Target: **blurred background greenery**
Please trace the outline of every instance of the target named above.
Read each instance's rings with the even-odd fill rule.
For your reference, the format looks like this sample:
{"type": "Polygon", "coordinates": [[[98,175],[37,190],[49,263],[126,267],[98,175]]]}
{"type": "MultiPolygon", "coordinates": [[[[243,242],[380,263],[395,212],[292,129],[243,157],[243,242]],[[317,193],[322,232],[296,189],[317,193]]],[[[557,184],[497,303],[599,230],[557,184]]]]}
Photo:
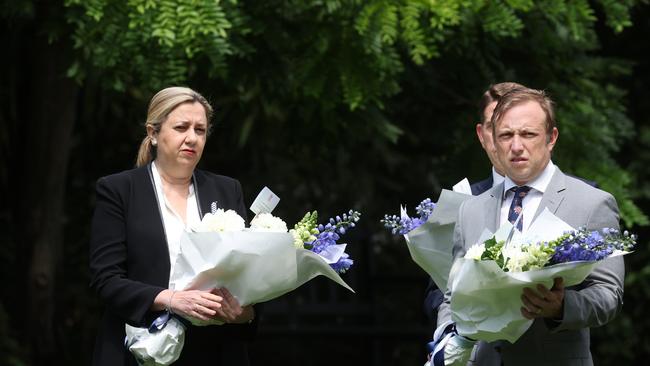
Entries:
{"type": "Polygon", "coordinates": [[[169,0],[57,0],[49,1],[1,0],[0,5],[2,57],[0,61],[0,222],[2,246],[0,252],[0,365],[89,364],[102,305],[88,287],[87,249],[96,178],[132,167],[141,137],[148,99],[161,87],[186,84],[204,94],[216,106],[215,128],[204,153],[200,167],[241,180],[248,204],[265,184],[283,199],[275,212],[289,223],[297,222],[307,210],[317,209],[323,219],[354,208],[363,212],[362,222],[346,236],[355,265],[344,277],[357,291],[354,295],[319,278],[291,294],[266,304],[252,354],[253,364],[282,365],[421,365],[432,329],[421,310],[427,275],[412,262],[402,239],[391,237],[378,221],[386,213],[397,213],[400,203],[412,208],[425,197],[436,199],[440,191],[467,176],[473,182],[488,176],[490,166],[474,134],[479,95],[493,82],[514,81],[545,90],[556,100],[560,137],[553,159],[564,171],[593,180],[617,197],[623,226],[641,235],[636,253],[627,256],[626,301],[622,314],[613,322],[592,332],[592,351],[597,365],[644,364],[650,354],[650,319],[643,310],[650,295],[649,234],[647,213],[650,209],[650,91],[650,43],[650,8],[644,0],[473,0],[307,0],[303,1],[169,0]]]}

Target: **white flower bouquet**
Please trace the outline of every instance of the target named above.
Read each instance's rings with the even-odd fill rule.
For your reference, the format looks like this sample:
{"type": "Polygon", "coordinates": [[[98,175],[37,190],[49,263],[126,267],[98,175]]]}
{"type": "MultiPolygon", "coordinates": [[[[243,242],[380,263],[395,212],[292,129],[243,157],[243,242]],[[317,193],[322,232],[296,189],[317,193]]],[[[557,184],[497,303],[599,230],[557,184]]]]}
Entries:
{"type": "MultiPolygon", "coordinates": [[[[171,281],[172,289],[191,289],[208,290],[214,288],[227,288],[242,306],[258,303],[270,300],[295,289],[316,276],[323,275],[353,292],[338,274],[336,265],[342,262],[350,262],[346,269],[352,264],[344,252],[345,244],[327,243],[323,244],[322,236],[336,234],[323,228],[323,232],[318,231],[318,236],[312,234],[313,239],[297,248],[295,242],[300,239],[299,228],[295,228],[289,233],[285,222],[269,213],[258,214],[252,221],[249,229],[244,229],[244,220],[232,210],[219,210],[205,215],[197,231],[184,233],[181,239],[181,250],[174,267],[171,281]],[[324,255],[304,247],[314,248],[318,245],[337,248],[327,251],[324,255]],[[338,255],[328,255],[335,251],[338,255]]],[[[360,214],[356,213],[355,217],[339,225],[339,232],[357,221],[360,214]]]]}
{"type": "MultiPolygon", "coordinates": [[[[323,275],[349,290],[354,292],[339,275],[349,269],[353,262],[345,252],[346,245],[336,242],[347,229],[354,227],[360,216],[355,210],[331,220],[327,225],[316,225],[317,212],[308,213],[289,233],[285,221],[266,213],[260,213],[251,222],[250,228],[246,229],[244,220],[234,211],[217,209],[213,203],[212,212],[205,215],[195,232],[185,232],[181,238],[181,247],[170,280],[170,288],[178,290],[227,288],[242,306],[268,301],[295,289],[318,275],[323,275]]],[[[126,345],[142,365],[168,365],[177,360],[183,347],[185,327],[182,320],[166,312],[155,321],[149,329],[126,326],[126,345]]],[[[204,322],[194,318],[188,320],[196,325],[220,325],[220,321],[204,322]]]]}
{"type": "Polygon", "coordinates": [[[627,233],[620,234],[618,230],[608,229],[590,232],[584,229],[576,230],[545,209],[531,225],[526,235],[516,231],[509,222],[502,226],[494,235],[486,230],[477,244],[469,248],[464,258],[460,258],[454,263],[450,282],[452,319],[459,334],[473,339],[487,341],[506,340],[513,343],[531,326],[532,320],[524,318],[520,311],[522,305],[521,296],[524,287],[534,288],[539,283],[551,289],[554,277],[562,277],[566,286],[576,285],[582,282],[599,262],[610,257],[629,253],[635,243],[636,237],[627,233]]]}

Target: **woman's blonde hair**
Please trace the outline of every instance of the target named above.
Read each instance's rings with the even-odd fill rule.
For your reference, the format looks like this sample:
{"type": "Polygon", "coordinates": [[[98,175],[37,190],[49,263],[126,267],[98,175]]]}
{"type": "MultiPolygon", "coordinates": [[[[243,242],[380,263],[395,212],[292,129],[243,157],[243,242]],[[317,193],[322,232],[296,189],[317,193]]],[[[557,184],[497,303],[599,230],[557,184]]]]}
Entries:
{"type": "MultiPolygon", "coordinates": [[[[172,111],[181,104],[198,102],[204,107],[208,124],[208,132],[210,129],[210,121],[212,116],[213,110],[211,106],[203,96],[197,92],[187,87],[168,87],[160,91],[154,95],[150,102],[147,115],[147,119],[145,123],[145,129],[150,125],[153,129],[155,133],[159,132],[162,125],[172,111]]],[[[153,160],[155,147],[152,144],[152,138],[147,134],[142,141],[137,156],[136,166],[139,167],[147,164],[153,160]]]]}

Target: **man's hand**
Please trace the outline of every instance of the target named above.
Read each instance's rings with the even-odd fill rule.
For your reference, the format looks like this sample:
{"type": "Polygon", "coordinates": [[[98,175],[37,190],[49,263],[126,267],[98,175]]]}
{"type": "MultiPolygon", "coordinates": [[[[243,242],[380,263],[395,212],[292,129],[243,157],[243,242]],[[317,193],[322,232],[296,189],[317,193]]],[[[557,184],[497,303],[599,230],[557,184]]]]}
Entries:
{"type": "Polygon", "coordinates": [[[556,320],[561,320],[563,316],[563,310],[564,288],[563,279],[560,277],[554,279],[554,286],[549,290],[545,286],[540,284],[536,287],[537,292],[529,288],[524,288],[521,298],[524,306],[521,308],[521,312],[524,317],[528,319],[541,318],[548,318],[556,320]]]}

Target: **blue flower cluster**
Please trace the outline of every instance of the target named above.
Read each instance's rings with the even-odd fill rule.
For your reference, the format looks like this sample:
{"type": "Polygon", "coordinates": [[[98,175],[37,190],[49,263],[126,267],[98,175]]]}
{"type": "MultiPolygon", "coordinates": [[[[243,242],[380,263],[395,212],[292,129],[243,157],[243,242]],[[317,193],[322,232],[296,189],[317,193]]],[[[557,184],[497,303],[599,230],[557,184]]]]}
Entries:
{"type": "Polygon", "coordinates": [[[350,256],[346,253],[343,253],[340,259],[336,262],[337,263],[331,264],[332,270],[333,269],[338,273],[345,273],[353,264],[353,260],[348,257],[350,256]]]}
{"type": "Polygon", "coordinates": [[[555,251],[547,265],[575,261],[594,261],[601,260],[612,254],[615,250],[626,251],[630,251],[635,247],[637,236],[626,231],[621,234],[619,230],[607,228],[597,231],[589,231],[584,228],[579,228],[578,230],[567,233],[548,245],[555,246],[555,251]]]}
{"type": "MultiPolygon", "coordinates": [[[[318,233],[316,236],[316,240],[310,243],[306,243],[305,247],[318,254],[331,245],[336,245],[338,240],[340,239],[340,235],[344,235],[350,228],[354,228],[359,220],[361,215],[358,211],[350,210],[350,211],[334,218],[330,218],[328,223],[325,225],[321,224],[317,226],[318,233]]],[[[335,263],[330,266],[338,273],[344,273],[353,265],[353,261],[347,253],[343,253],[340,259],[335,263]]]]}
{"type": "Polygon", "coordinates": [[[392,234],[397,235],[404,235],[425,223],[433,212],[436,205],[432,202],[430,198],[426,198],[416,207],[417,217],[410,218],[404,211],[401,216],[393,215],[385,215],[381,221],[387,229],[390,229],[392,234]]]}

